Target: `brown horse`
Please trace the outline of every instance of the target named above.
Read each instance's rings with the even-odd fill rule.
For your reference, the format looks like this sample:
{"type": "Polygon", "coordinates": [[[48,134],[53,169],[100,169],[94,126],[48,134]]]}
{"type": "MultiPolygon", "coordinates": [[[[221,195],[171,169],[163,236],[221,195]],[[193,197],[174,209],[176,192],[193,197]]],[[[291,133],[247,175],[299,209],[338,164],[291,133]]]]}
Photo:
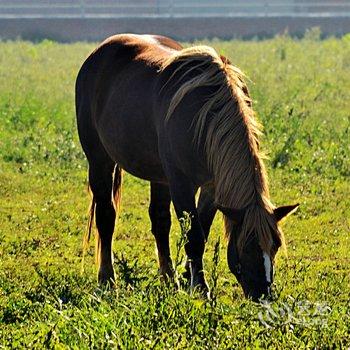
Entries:
{"type": "Polygon", "coordinates": [[[210,228],[217,209],[223,212],[228,240],[228,265],[243,288],[245,295],[257,300],[263,295],[269,295],[273,276],[273,262],[275,254],[283,242],[283,234],[276,223],[298,206],[275,207],[270,203],[265,169],[259,151],[259,125],[254,115],[248,91],[241,72],[225,58],[220,56],[211,47],[201,46],[184,49],[176,41],[160,36],[123,34],[108,38],[88,57],[81,68],[76,81],[76,106],[78,129],[81,143],[89,163],[89,182],[93,195],[91,208],[89,236],[94,215],[98,232],[99,280],[101,284],[114,283],[112,240],[121,187],[121,174],[122,168],[133,175],[151,182],[149,213],[158,250],[160,275],[172,277],[173,270],[169,247],[170,205],[172,200],[178,219],[183,218],[186,212],[190,214],[191,226],[187,234],[185,249],[187,255],[186,274],[192,288],[197,287],[203,291],[208,290],[203,271],[203,255],[210,228]],[[200,196],[196,206],[195,195],[200,187],[200,196]]]}

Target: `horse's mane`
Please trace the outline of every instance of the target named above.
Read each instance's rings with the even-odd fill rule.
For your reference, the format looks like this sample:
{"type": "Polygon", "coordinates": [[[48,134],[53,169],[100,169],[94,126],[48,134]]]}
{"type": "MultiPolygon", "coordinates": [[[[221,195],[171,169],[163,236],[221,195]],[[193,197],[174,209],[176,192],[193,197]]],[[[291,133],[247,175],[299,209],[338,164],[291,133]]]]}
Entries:
{"type": "MultiPolygon", "coordinates": [[[[182,84],[173,96],[167,112],[166,121],[171,117],[175,109],[185,95],[196,89],[203,87],[212,87],[215,92],[209,95],[202,107],[194,119],[192,124],[195,132],[193,141],[195,145],[204,144],[208,165],[214,176],[215,194],[215,202],[224,207],[235,209],[245,209],[245,214],[242,229],[238,242],[238,246],[240,253],[253,232],[257,233],[261,248],[267,252],[271,252],[274,241],[279,247],[283,242],[283,235],[273,218],[273,206],[270,201],[266,171],[259,149],[259,142],[258,138],[261,133],[261,127],[255,116],[243,73],[235,67],[224,57],[220,57],[214,49],[206,46],[198,46],[184,49],[173,54],[162,64],[162,71],[170,66],[176,67],[166,84],[172,80],[182,84]]],[[[226,233],[230,234],[233,222],[224,216],[225,221],[226,233]]]]}

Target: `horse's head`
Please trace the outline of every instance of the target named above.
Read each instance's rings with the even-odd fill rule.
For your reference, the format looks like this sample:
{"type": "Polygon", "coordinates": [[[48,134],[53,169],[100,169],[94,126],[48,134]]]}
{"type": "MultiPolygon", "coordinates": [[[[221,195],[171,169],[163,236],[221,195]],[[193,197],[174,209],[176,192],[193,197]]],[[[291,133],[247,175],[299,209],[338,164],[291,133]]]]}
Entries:
{"type": "MultiPolygon", "coordinates": [[[[247,231],[247,221],[252,218],[245,218],[250,215],[249,211],[243,210],[234,210],[218,206],[218,209],[223,212],[227,219],[226,224],[229,236],[227,255],[228,263],[230,270],[236,277],[243,289],[245,296],[257,302],[261,297],[271,298],[271,286],[273,282],[274,266],[274,259],[277,252],[282,243],[281,240],[281,234],[278,227],[278,222],[298,207],[298,205],[284,206],[275,208],[268,218],[269,224],[265,226],[272,232],[265,232],[265,238],[272,240],[267,244],[262,244],[262,238],[256,230],[249,230],[248,235],[242,237],[247,231]]],[[[256,223],[254,223],[249,227],[255,227],[256,223]]]]}

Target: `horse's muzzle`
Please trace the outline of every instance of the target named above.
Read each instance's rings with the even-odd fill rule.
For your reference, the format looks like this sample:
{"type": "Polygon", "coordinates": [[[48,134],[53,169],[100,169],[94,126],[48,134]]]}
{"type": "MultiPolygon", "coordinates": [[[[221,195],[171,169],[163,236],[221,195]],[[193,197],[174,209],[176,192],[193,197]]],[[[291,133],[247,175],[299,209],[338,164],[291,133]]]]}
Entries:
{"type": "Polygon", "coordinates": [[[245,296],[255,302],[258,302],[263,300],[266,301],[272,301],[272,296],[271,287],[270,283],[265,285],[260,285],[254,286],[249,288],[242,285],[245,296]]]}

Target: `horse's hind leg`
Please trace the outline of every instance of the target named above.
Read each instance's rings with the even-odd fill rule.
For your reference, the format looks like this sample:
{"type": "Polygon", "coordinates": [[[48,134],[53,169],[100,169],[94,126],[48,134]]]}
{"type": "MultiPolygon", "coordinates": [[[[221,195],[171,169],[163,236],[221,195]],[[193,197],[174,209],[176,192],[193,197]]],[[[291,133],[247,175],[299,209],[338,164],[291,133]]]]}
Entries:
{"type": "Polygon", "coordinates": [[[113,202],[112,192],[114,197],[118,197],[121,183],[120,179],[121,173],[121,169],[117,166],[115,167],[114,180],[114,185],[113,182],[113,174],[114,164],[109,158],[89,163],[89,181],[96,205],[95,213],[96,217],[96,223],[98,234],[97,254],[99,267],[98,278],[99,283],[103,285],[108,284],[113,285],[115,280],[113,265],[112,241],[116,216],[116,211],[113,202]]]}
{"type": "Polygon", "coordinates": [[[170,255],[169,240],[169,235],[171,223],[170,205],[171,199],[168,185],[151,182],[151,190],[149,212],[152,225],[152,232],[156,240],[160,269],[160,273],[163,278],[173,278],[173,269],[170,255]]]}

